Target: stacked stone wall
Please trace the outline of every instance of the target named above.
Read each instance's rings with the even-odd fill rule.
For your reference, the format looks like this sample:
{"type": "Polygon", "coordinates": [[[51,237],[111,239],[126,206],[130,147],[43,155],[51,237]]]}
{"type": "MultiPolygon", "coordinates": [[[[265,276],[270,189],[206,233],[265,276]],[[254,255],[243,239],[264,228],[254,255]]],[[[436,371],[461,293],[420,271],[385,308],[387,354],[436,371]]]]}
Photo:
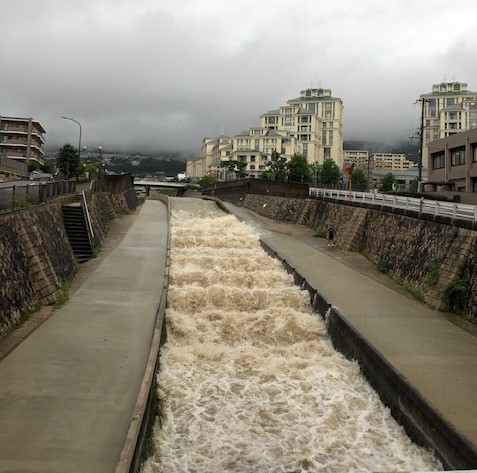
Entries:
{"type": "Polygon", "coordinates": [[[477,231],[455,226],[451,224],[424,219],[394,211],[386,211],[370,206],[361,206],[356,203],[326,200],[285,198],[257,195],[247,195],[244,201],[244,206],[266,217],[306,225],[320,234],[325,235],[328,227],[333,226],[335,230],[335,242],[344,250],[361,252],[381,270],[386,273],[432,307],[441,310],[452,310],[452,304],[449,298],[449,290],[458,291],[462,306],[459,311],[468,319],[477,321],[477,231]]]}
{"type": "Polygon", "coordinates": [[[64,229],[61,211],[61,203],[40,206],[34,210],[25,210],[1,216],[0,221],[0,250],[2,254],[2,260],[0,266],[0,296],[1,300],[0,317],[0,335],[4,334],[21,321],[22,316],[39,304],[46,305],[55,303],[62,288],[73,276],[76,268],[75,260],[64,229]]]}
{"type": "Polygon", "coordinates": [[[246,194],[243,205],[261,215],[274,219],[296,223],[303,211],[303,207],[304,203],[303,199],[290,198],[284,197],[262,195],[246,194]]]}
{"type": "Polygon", "coordinates": [[[115,214],[120,215],[127,215],[130,211],[135,209],[139,205],[139,200],[136,193],[133,188],[131,188],[121,193],[115,194],[110,194],[109,197],[115,214]]]}
{"type": "MultiPolygon", "coordinates": [[[[23,317],[39,305],[51,305],[56,303],[65,286],[73,278],[77,265],[64,226],[61,206],[73,200],[71,196],[30,209],[0,215],[0,253],[3,257],[0,261],[0,338],[20,323],[23,317]]],[[[95,247],[100,246],[106,237],[110,221],[116,214],[115,208],[125,209],[134,204],[134,197],[121,194],[115,195],[114,200],[107,193],[94,193],[88,208],[94,232],[95,247]]]]}

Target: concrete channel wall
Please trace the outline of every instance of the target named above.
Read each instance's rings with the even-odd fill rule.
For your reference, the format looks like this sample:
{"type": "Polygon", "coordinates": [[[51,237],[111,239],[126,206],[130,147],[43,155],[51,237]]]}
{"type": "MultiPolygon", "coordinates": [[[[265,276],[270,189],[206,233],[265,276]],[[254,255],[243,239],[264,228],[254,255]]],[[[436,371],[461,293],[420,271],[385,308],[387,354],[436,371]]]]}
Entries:
{"type": "Polygon", "coordinates": [[[431,407],[422,397],[366,339],[352,324],[313,287],[284,259],[262,241],[262,246],[268,254],[280,260],[287,272],[293,275],[295,283],[310,294],[310,303],[316,312],[323,315],[329,336],[335,348],[347,358],[358,362],[362,373],[380,397],[385,405],[390,408],[392,415],[406,430],[411,439],[420,445],[433,449],[448,469],[467,469],[477,464],[477,453],[472,445],[449,425],[436,410],[431,407]]]}
{"type": "Polygon", "coordinates": [[[328,199],[304,199],[248,194],[243,200],[243,206],[265,217],[305,225],[325,237],[327,227],[333,226],[335,230],[335,243],[344,250],[361,252],[381,270],[430,306],[439,310],[453,310],[470,320],[477,322],[477,232],[467,227],[467,222],[454,221],[450,219],[389,208],[328,199]]]}

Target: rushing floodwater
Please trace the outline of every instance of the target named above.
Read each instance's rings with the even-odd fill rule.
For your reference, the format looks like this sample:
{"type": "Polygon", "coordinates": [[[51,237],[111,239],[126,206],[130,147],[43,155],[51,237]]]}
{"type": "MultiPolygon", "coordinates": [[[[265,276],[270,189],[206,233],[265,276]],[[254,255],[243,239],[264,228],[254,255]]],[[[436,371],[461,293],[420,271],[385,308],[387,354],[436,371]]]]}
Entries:
{"type": "Polygon", "coordinates": [[[278,262],[266,254],[260,246],[257,233],[249,226],[219,211],[214,203],[191,199],[172,199],[170,290],[166,315],[168,339],[162,350],[158,381],[163,419],[155,434],[156,454],[146,467],[149,472],[250,472],[257,473],[274,472],[429,471],[443,468],[432,455],[412,443],[361,375],[357,364],[347,360],[333,349],[321,318],[311,313],[308,295],[300,290],[278,262]]]}

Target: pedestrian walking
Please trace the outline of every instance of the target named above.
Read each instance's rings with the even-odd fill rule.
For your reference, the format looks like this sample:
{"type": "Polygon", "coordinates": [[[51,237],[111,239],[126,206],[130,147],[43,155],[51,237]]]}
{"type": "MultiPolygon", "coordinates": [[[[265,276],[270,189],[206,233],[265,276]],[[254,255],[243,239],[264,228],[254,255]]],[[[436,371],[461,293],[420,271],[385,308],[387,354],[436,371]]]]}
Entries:
{"type": "Polygon", "coordinates": [[[328,229],[328,246],[334,246],[334,234],[335,232],[333,227],[331,225],[328,229]]]}

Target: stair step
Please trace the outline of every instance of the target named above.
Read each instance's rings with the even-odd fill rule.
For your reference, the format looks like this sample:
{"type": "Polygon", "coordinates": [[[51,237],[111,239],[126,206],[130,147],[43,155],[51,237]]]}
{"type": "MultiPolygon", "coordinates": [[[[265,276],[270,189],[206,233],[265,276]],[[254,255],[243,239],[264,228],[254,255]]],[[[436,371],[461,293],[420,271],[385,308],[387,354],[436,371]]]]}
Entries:
{"type": "Polygon", "coordinates": [[[66,233],[71,247],[76,259],[80,264],[91,259],[94,253],[89,238],[88,229],[82,205],[81,204],[81,196],[79,196],[78,203],[70,204],[62,207],[63,220],[66,233]]]}

